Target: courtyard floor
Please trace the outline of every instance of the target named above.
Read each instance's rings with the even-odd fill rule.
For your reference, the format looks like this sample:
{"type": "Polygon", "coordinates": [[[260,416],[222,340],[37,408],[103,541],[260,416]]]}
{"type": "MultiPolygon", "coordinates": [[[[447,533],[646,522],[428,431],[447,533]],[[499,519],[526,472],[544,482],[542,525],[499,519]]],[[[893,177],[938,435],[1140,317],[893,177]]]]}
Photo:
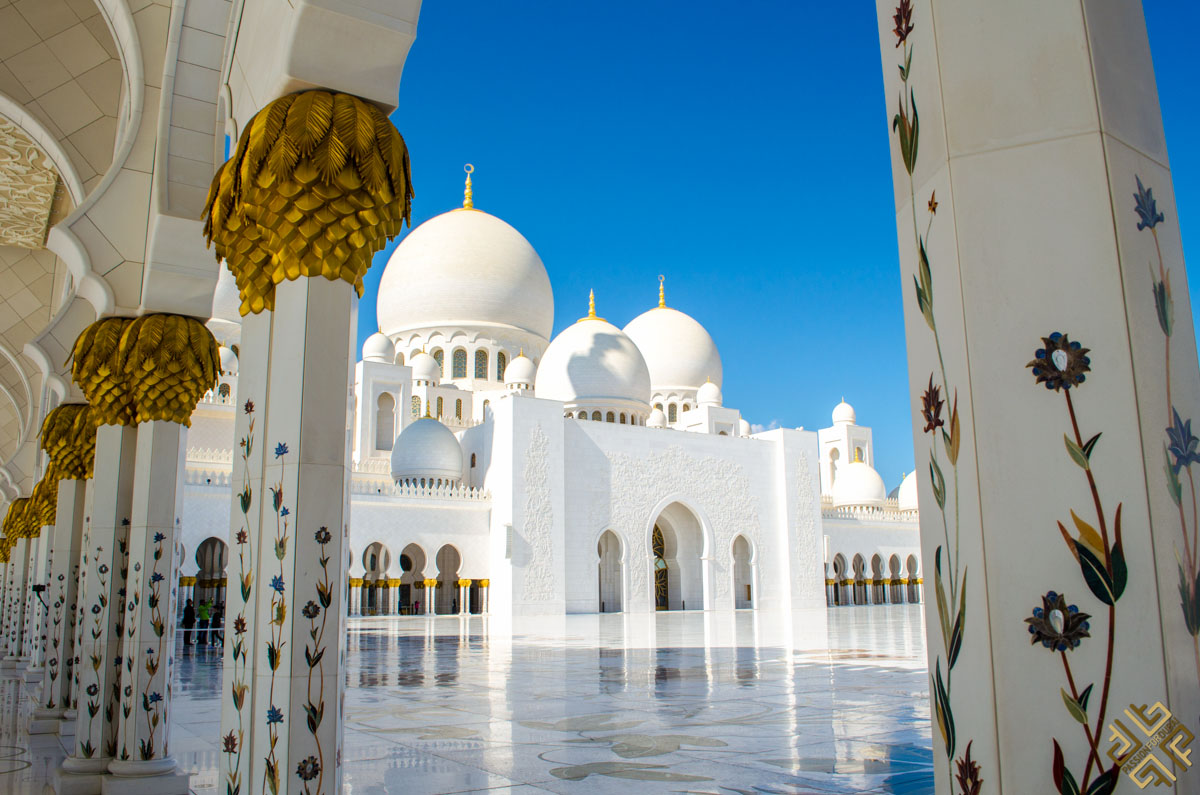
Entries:
{"type": "MultiPolygon", "coordinates": [[[[752,612],[579,615],[509,624],[483,617],[354,618],[349,621],[344,751],[346,795],[425,794],[487,791],[501,793],[777,793],[788,795],[839,793],[933,794],[934,790],[923,620],[921,606],[877,606],[791,614],[752,612]]],[[[171,751],[196,793],[217,794],[221,670],[219,651],[178,648],[172,716],[171,751]]],[[[32,705],[23,684],[0,678],[0,793],[44,795],[65,750],[56,736],[29,736],[25,730],[32,705]]]]}

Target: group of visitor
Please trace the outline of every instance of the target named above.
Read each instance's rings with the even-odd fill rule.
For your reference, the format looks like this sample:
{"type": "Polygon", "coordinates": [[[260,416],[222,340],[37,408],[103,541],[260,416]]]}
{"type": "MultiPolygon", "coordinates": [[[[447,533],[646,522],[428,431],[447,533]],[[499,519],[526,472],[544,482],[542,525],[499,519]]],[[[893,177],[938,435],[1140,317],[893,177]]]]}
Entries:
{"type": "Polygon", "coordinates": [[[201,600],[198,606],[194,605],[193,600],[188,599],[184,608],[181,621],[185,646],[192,646],[193,634],[197,635],[196,646],[214,646],[223,644],[223,629],[224,602],[215,603],[213,599],[201,600]]]}

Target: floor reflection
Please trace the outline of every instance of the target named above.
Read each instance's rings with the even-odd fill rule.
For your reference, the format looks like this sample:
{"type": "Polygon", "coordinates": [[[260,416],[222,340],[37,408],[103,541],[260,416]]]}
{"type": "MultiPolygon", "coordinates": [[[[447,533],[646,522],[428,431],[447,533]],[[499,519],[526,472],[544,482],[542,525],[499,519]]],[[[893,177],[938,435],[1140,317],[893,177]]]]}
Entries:
{"type": "MultiPolygon", "coordinates": [[[[415,617],[354,619],[349,623],[344,757],[347,795],[446,793],[498,789],[505,792],[613,793],[646,792],[827,794],[831,793],[933,794],[931,740],[921,607],[883,606],[790,614],[689,612],[636,617],[619,614],[558,617],[508,623],[485,617],[415,617]]],[[[197,793],[218,793],[220,657],[216,650],[178,648],[171,748],[197,793]]],[[[64,751],[57,741],[25,734],[30,703],[15,679],[0,680],[0,792],[41,793],[64,751]]]]}

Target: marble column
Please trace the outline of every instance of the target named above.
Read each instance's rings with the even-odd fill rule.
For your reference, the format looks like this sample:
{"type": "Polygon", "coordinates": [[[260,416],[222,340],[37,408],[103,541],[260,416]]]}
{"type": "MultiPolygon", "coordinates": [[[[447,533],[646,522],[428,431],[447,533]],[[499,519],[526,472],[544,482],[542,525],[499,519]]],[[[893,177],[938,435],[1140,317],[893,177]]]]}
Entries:
{"type": "Polygon", "coordinates": [[[29,562],[29,550],[31,539],[23,537],[16,540],[11,553],[11,562],[13,566],[13,573],[7,601],[7,611],[11,619],[8,632],[8,653],[3,661],[3,668],[12,671],[22,671],[29,660],[23,657],[25,636],[25,621],[27,601],[29,562]]]}
{"type": "Polygon", "coordinates": [[[103,792],[151,792],[163,795],[187,795],[189,776],[178,771],[170,750],[171,679],[175,640],[175,576],[182,504],[187,427],[167,420],[138,423],[128,544],[130,555],[124,636],[118,653],[124,667],[116,755],[107,767],[113,778],[104,780],[103,792]]]}
{"type": "MultiPolygon", "coordinates": [[[[59,727],[59,735],[74,737],[79,704],[80,686],[80,675],[83,665],[88,664],[81,655],[90,617],[84,601],[85,586],[88,570],[86,555],[89,548],[91,525],[91,512],[93,508],[93,481],[88,479],[83,504],[83,528],[76,568],[78,573],[73,608],[74,618],[71,669],[68,686],[68,697],[59,727]]],[[[73,742],[67,747],[73,747],[73,742]]]]}
{"type": "Polygon", "coordinates": [[[48,570],[49,540],[53,527],[42,524],[39,516],[36,536],[30,539],[28,573],[28,585],[26,591],[26,600],[23,656],[28,659],[21,675],[26,682],[40,683],[43,673],[43,650],[45,607],[45,588],[48,570]]]}
{"type": "Polygon", "coordinates": [[[117,755],[123,667],[117,664],[124,629],[124,610],[129,559],[128,537],[132,510],[132,490],[138,431],[132,425],[99,425],[96,432],[96,460],[100,463],[93,478],[91,520],[83,550],[79,591],[78,711],[72,754],[65,759],[53,782],[57,793],[99,793],[110,761],[117,755]]]}
{"type": "MultiPolygon", "coordinates": [[[[31,587],[31,602],[33,609],[33,615],[30,623],[32,635],[31,658],[24,677],[27,682],[35,683],[40,687],[45,676],[45,664],[50,636],[50,625],[53,606],[51,570],[53,565],[55,524],[43,524],[40,529],[35,562],[33,572],[33,584],[42,586],[42,591],[35,593],[31,587]]],[[[49,498],[56,504],[57,500],[57,483],[55,482],[49,498]]],[[[46,477],[53,477],[52,473],[46,477]]]]}
{"type": "Polygon", "coordinates": [[[48,636],[40,705],[35,710],[29,730],[31,734],[55,732],[59,727],[59,721],[70,702],[70,683],[73,673],[73,663],[78,571],[83,531],[84,503],[87,481],[80,479],[65,479],[58,482],[56,517],[52,544],[53,554],[47,597],[50,606],[47,632],[48,636]]]}
{"type": "Polygon", "coordinates": [[[917,462],[923,473],[919,495],[928,639],[936,782],[940,795],[982,787],[991,792],[1111,793],[1161,783],[1174,792],[1196,792],[1200,776],[1162,742],[1157,767],[1119,768],[1123,710],[1172,714],[1193,732],[1200,709],[1200,628],[1193,500],[1200,393],[1192,312],[1172,182],[1141,3],[1104,0],[1051,4],[1022,0],[1000,4],[978,0],[877,2],[888,117],[892,126],[892,164],[917,462]]]}
{"type": "MultiPolygon", "coordinates": [[[[262,320],[270,323],[265,384],[244,380],[249,367],[241,363],[238,402],[253,402],[262,434],[254,443],[262,452],[261,515],[251,507],[247,543],[253,550],[254,575],[245,599],[247,624],[257,628],[258,647],[248,652],[248,666],[234,669],[233,687],[247,687],[246,676],[253,677],[251,698],[224,711],[222,783],[239,781],[254,791],[301,791],[307,781],[322,781],[326,791],[336,791],[340,776],[342,722],[341,705],[346,553],[345,493],[350,475],[346,458],[346,409],[353,357],[351,333],[358,299],[348,283],[317,278],[304,278],[276,285],[274,311],[262,320]]],[[[243,328],[243,350],[263,353],[251,337],[266,330],[243,328]]],[[[225,658],[228,676],[232,659],[225,658]]]]}
{"type": "Polygon", "coordinates": [[[206,234],[237,280],[244,315],[262,315],[256,325],[243,324],[242,347],[261,368],[266,380],[246,380],[247,361],[240,364],[238,403],[257,407],[259,464],[247,460],[243,467],[251,492],[235,493],[235,528],[244,519],[248,570],[237,605],[247,628],[237,657],[225,656],[227,691],[235,703],[222,711],[221,789],[225,791],[338,793],[341,788],[342,701],[347,580],[350,436],[346,418],[352,404],[353,333],[358,300],[370,259],[409,217],[411,193],[407,150],[402,139],[378,107],[346,94],[312,91],[276,98],[247,123],[232,160],[223,165],[209,193],[206,234]],[[375,135],[361,147],[334,146],[337,129],[328,119],[348,120],[375,135]],[[257,154],[285,144],[299,153],[285,173],[267,171],[257,154]],[[289,139],[301,129],[335,159],[310,160],[314,148],[289,139]]]}

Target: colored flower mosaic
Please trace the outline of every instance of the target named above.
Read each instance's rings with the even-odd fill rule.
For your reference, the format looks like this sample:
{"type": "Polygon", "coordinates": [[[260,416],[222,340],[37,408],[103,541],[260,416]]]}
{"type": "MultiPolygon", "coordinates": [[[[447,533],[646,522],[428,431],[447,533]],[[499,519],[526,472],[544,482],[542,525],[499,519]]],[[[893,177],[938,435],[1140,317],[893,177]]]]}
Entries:
{"type": "Polygon", "coordinates": [[[1091,349],[1081,347],[1080,342],[1071,342],[1066,335],[1056,331],[1047,337],[1042,338],[1044,347],[1035,350],[1035,358],[1025,366],[1031,368],[1036,382],[1056,391],[1078,386],[1086,380],[1086,373],[1090,371],[1090,358],[1086,355],[1091,349]]]}
{"type": "Polygon", "coordinates": [[[1065,652],[1078,647],[1083,639],[1089,637],[1089,614],[1080,612],[1076,604],[1067,605],[1064,596],[1051,590],[1042,599],[1042,606],[1034,608],[1032,616],[1026,619],[1033,644],[1040,642],[1044,647],[1056,652],[1065,652]]]}

